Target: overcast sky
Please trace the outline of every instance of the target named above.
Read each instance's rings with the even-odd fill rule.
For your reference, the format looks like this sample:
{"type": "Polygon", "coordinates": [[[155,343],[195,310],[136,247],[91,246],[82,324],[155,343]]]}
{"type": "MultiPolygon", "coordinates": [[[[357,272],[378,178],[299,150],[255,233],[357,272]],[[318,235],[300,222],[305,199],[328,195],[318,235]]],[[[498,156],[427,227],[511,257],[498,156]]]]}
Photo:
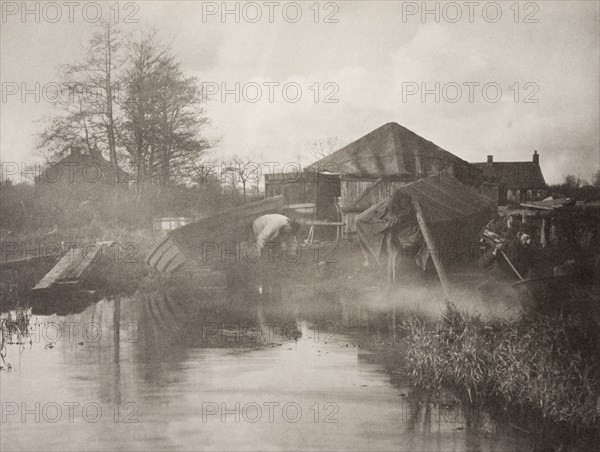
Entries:
{"type": "MultiPolygon", "coordinates": [[[[152,2],[120,3],[119,21],[126,32],[154,25],[163,40],[171,44],[186,73],[196,76],[214,90],[223,84],[233,92],[238,81],[240,102],[231,93],[223,100],[219,91],[205,104],[212,123],[208,135],[223,138],[213,153],[215,159],[236,154],[261,154],[266,160],[292,162],[311,140],[337,135],[342,141],[351,141],[388,122],[397,122],[467,161],[483,161],[489,153],[498,161],[530,160],[534,149],[538,150],[546,181],[554,183],[570,172],[588,178],[599,166],[599,42],[597,1],[521,3],[517,13],[514,2],[500,2],[502,15],[496,22],[497,6],[482,1],[471,14],[463,1],[450,6],[440,3],[439,24],[433,14],[422,17],[418,10],[422,2],[321,2],[317,24],[313,2],[299,3],[302,16],[294,23],[298,9],[289,2],[275,2],[271,19],[268,3],[259,2],[240,10],[239,24],[232,13],[223,20],[219,11],[203,17],[203,2],[152,2]],[[434,92],[422,99],[420,93],[410,94],[424,86],[434,92]],[[255,103],[256,86],[261,87],[262,97],[255,103]],[[138,23],[123,23],[127,14],[138,23]],[[457,5],[461,7],[462,17],[456,21],[457,5]],[[269,86],[272,86],[273,102],[269,102],[269,86]],[[439,104],[434,97],[439,82],[439,104]],[[254,24],[258,8],[262,17],[254,24]]],[[[53,106],[42,98],[38,104],[33,96],[8,95],[15,85],[32,89],[57,80],[57,64],[70,62],[81,53],[93,29],[94,7],[81,11],[87,2],[78,3],[71,23],[67,6],[62,7],[62,17],[52,24],[57,11],[40,6],[39,24],[34,14],[21,17],[21,2],[3,2],[1,33],[1,76],[2,80],[1,131],[2,162],[33,160],[35,135],[44,126],[39,120],[53,113],[53,106]]],[[[204,2],[205,14],[221,8],[221,2],[204,2]]]]}

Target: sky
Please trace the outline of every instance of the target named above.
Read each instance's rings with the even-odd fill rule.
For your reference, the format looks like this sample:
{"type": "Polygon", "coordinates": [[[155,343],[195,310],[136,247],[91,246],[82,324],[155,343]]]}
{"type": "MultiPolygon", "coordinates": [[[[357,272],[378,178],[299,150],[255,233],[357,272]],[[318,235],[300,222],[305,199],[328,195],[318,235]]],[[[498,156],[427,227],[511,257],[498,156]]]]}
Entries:
{"type": "MultiPolygon", "coordinates": [[[[208,94],[204,105],[212,124],[204,131],[209,138],[220,138],[210,157],[217,161],[236,154],[256,157],[283,165],[288,162],[311,163],[306,151],[309,142],[333,136],[348,143],[389,122],[396,122],[467,161],[480,162],[491,154],[495,161],[529,161],[535,149],[540,155],[540,163],[547,182],[559,182],[568,173],[589,179],[600,166],[599,37],[599,5],[597,1],[482,2],[470,8],[465,2],[428,2],[425,16],[423,2],[370,1],[326,2],[228,2],[225,8],[234,12],[224,15],[223,2],[178,1],[110,2],[100,12],[103,17],[115,17],[126,34],[155,26],[162,41],[170,44],[185,73],[197,78],[208,94]]],[[[64,3],[25,2],[30,14],[23,15],[23,2],[2,2],[0,73],[2,88],[0,143],[2,162],[30,162],[36,159],[36,134],[43,129],[45,118],[60,113],[52,104],[51,92],[43,89],[60,80],[57,67],[82,55],[99,15],[93,2],[76,2],[71,11],[64,3]]]]}

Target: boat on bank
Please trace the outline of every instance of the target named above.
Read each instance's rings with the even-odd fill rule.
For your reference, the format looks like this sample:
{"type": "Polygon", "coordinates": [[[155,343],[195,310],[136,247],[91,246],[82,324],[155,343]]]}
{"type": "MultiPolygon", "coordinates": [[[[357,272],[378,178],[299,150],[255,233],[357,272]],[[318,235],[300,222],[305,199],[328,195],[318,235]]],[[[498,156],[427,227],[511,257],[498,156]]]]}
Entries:
{"type": "Polygon", "coordinates": [[[185,267],[207,266],[221,258],[223,253],[236,249],[242,242],[253,241],[252,223],[255,219],[263,215],[282,212],[284,204],[284,197],[279,195],[225,210],[169,231],[156,242],[148,254],[146,261],[149,266],[162,273],[168,274],[185,267]]]}

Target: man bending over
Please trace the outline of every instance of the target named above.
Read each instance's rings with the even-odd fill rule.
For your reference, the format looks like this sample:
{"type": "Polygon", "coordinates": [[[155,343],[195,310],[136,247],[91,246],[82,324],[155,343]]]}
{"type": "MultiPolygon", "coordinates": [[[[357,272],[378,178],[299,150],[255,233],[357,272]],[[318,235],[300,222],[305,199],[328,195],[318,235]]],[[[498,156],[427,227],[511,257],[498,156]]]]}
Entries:
{"type": "Polygon", "coordinates": [[[279,237],[282,243],[282,247],[285,251],[286,242],[296,244],[297,240],[296,236],[300,230],[300,224],[296,221],[280,214],[269,214],[258,217],[253,223],[253,229],[256,239],[259,252],[261,252],[266,243],[274,240],[279,237]]]}

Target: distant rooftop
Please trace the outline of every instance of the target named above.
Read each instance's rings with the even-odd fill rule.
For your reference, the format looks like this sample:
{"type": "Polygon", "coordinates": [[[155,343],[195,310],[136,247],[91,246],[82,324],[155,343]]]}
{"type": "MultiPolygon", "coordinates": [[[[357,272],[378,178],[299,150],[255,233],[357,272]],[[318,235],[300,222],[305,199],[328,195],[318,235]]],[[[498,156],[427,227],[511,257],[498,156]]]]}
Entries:
{"type": "Polygon", "coordinates": [[[68,178],[56,173],[56,167],[62,168],[66,167],[68,171],[73,171],[78,174],[86,173],[88,179],[95,181],[102,180],[109,183],[113,182],[128,183],[130,175],[125,171],[110,164],[102,155],[98,149],[88,149],[87,146],[73,145],[68,145],[63,148],[62,154],[66,156],[48,166],[41,177],[36,177],[36,182],[55,182],[59,180],[67,181],[68,178]],[[47,175],[48,171],[52,175],[47,175]]]}
{"type": "Polygon", "coordinates": [[[487,162],[477,162],[472,164],[483,171],[484,178],[491,181],[504,185],[508,188],[529,189],[536,189],[546,187],[546,183],[539,164],[539,154],[535,150],[531,161],[505,162],[495,162],[492,155],[488,155],[487,162]]]}

